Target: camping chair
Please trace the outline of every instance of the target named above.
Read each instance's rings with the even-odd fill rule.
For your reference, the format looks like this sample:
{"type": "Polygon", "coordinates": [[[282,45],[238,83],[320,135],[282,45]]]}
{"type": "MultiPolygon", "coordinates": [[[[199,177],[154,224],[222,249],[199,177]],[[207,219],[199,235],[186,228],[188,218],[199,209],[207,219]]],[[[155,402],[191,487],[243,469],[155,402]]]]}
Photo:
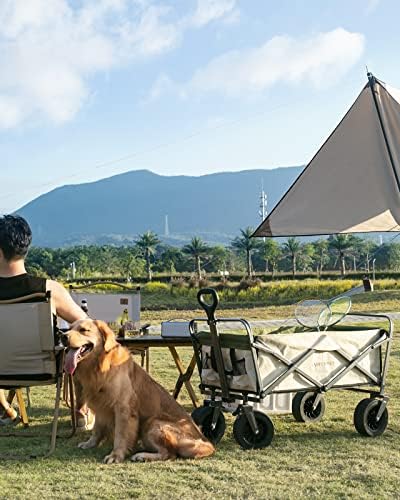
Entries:
{"type": "MultiPolygon", "coordinates": [[[[1,340],[0,351],[0,389],[15,391],[24,426],[28,427],[29,423],[21,389],[35,386],[56,385],[56,391],[49,449],[44,456],[48,456],[55,451],[56,442],[62,381],[64,350],[58,330],[56,329],[51,307],[50,292],[37,293],[16,299],[0,301],[0,336],[1,340]]],[[[0,436],[36,437],[39,435],[22,432],[4,433],[0,431],[0,436]]],[[[75,430],[75,421],[71,410],[72,420],[72,435],[75,430]]],[[[3,454],[0,458],[22,458],[3,454]]],[[[37,455],[31,455],[24,458],[36,458],[37,455]]],[[[72,385],[72,379],[67,382],[72,385]]],[[[10,397],[12,401],[13,392],[10,397]]]]}

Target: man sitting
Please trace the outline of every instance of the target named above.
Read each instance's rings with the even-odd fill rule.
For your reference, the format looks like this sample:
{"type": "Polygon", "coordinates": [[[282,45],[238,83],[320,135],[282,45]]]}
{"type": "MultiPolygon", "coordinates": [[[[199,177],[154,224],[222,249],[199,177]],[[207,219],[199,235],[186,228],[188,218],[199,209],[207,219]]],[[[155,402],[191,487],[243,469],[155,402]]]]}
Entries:
{"type": "MultiPolygon", "coordinates": [[[[50,291],[55,314],[70,323],[87,317],[86,313],[75,303],[69,294],[61,284],[55,281],[44,278],[31,276],[25,270],[25,258],[32,240],[31,230],[26,220],[19,216],[5,215],[0,218],[0,300],[7,300],[22,297],[33,293],[50,291]]],[[[5,413],[4,418],[0,419],[0,426],[18,422],[18,414],[7,401],[4,390],[0,390],[0,404],[4,409],[5,413]]],[[[82,427],[86,425],[85,417],[90,413],[80,402],[77,394],[77,402],[78,408],[82,406],[78,416],[78,426],[82,427]]],[[[7,339],[1,339],[2,343],[7,339]]]]}

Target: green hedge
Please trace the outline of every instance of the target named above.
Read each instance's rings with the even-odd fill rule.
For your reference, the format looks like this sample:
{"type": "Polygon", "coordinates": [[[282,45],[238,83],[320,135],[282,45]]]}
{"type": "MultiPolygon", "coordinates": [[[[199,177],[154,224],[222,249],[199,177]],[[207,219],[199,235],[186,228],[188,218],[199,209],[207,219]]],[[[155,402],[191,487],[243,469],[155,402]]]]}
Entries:
{"type": "MultiPolygon", "coordinates": [[[[302,280],[263,282],[258,281],[256,285],[243,288],[243,284],[215,283],[214,285],[218,291],[222,308],[235,306],[242,307],[279,305],[292,304],[300,300],[313,298],[328,299],[347,291],[352,288],[360,285],[360,280],[323,280],[310,279],[302,280]]],[[[192,309],[198,307],[197,298],[198,287],[190,286],[184,282],[179,282],[179,286],[163,283],[159,281],[154,281],[144,285],[141,289],[143,307],[151,309],[192,309]]],[[[378,291],[385,290],[400,290],[400,280],[388,279],[374,281],[374,289],[378,291]]],[[[93,288],[93,291],[104,292],[118,292],[119,290],[109,285],[103,285],[93,288]]],[[[136,285],[132,285],[132,290],[136,290],[136,285]]],[[[209,286],[213,286],[212,282],[209,286]]]]}
{"type": "MultiPolygon", "coordinates": [[[[314,280],[318,279],[315,273],[297,273],[294,280],[291,273],[277,273],[273,279],[271,273],[255,273],[255,277],[265,282],[290,281],[295,281],[314,280]]],[[[172,281],[181,279],[188,281],[194,276],[191,274],[180,273],[182,274],[153,274],[153,280],[155,281],[168,284],[172,281]]],[[[111,281],[126,284],[126,277],[116,276],[106,277],[84,278],[78,278],[72,281],[76,284],[84,284],[89,282],[106,281],[111,281]]],[[[376,271],[375,278],[377,280],[385,279],[400,280],[400,272],[384,271],[376,271]]],[[[344,279],[346,280],[357,280],[360,282],[365,275],[372,279],[372,273],[358,272],[348,272],[344,279]]],[[[339,272],[329,272],[322,273],[319,281],[333,280],[342,280],[341,276],[339,272]]],[[[240,282],[245,276],[242,272],[228,275],[228,282],[240,282]]],[[[210,273],[206,275],[206,279],[212,282],[220,282],[221,276],[217,274],[210,273]]],[[[132,278],[132,282],[136,284],[147,284],[147,278],[142,276],[132,278]]],[[[66,282],[71,283],[72,279],[66,282]]]]}

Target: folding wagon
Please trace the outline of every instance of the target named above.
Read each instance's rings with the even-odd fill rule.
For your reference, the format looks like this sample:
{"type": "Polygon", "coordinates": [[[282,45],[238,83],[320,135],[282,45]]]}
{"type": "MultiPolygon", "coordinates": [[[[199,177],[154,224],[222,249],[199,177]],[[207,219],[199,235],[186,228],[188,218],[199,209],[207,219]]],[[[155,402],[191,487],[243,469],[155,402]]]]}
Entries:
{"type": "Polygon", "coordinates": [[[225,431],[225,420],[223,412],[231,410],[236,417],[233,427],[234,438],[243,449],[264,448],[270,444],[274,435],[274,426],[268,415],[253,408],[253,403],[260,403],[267,395],[283,393],[295,393],[292,403],[292,413],[297,422],[316,422],[322,419],[325,409],[324,393],[333,389],[353,391],[368,395],[358,403],[354,411],[354,426],[361,435],[373,437],[381,435],[385,431],[388,421],[388,397],[385,393],[385,383],[388,370],[393,328],[391,319],[387,315],[358,313],[346,315],[360,317],[367,322],[385,321],[386,329],[374,327],[336,326],[324,331],[303,330],[292,333],[270,333],[254,337],[250,324],[246,320],[228,318],[216,319],[215,312],[219,301],[217,292],[212,288],[199,290],[198,299],[208,318],[196,318],[189,323],[200,377],[200,390],[207,398],[203,406],[193,411],[192,416],[207,437],[215,443],[219,442],[225,431]],[[241,326],[240,331],[226,331],[229,322],[241,326]],[[198,328],[206,322],[209,328],[198,328]]]}

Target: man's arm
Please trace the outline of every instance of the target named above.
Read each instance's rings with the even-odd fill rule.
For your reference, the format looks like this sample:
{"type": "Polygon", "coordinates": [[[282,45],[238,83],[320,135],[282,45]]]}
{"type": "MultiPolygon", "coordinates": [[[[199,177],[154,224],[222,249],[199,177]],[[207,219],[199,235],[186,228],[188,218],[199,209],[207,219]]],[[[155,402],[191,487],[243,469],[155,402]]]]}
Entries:
{"type": "Polygon", "coordinates": [[[51,293],[52,300],[56,309],[56,314],[63,319],[72,324],[74,321],[87,318],[87,314],[75,303],[70,295],[64,287],[59,283],[53,280],[47,280],[46,287],[51,293]]]}

